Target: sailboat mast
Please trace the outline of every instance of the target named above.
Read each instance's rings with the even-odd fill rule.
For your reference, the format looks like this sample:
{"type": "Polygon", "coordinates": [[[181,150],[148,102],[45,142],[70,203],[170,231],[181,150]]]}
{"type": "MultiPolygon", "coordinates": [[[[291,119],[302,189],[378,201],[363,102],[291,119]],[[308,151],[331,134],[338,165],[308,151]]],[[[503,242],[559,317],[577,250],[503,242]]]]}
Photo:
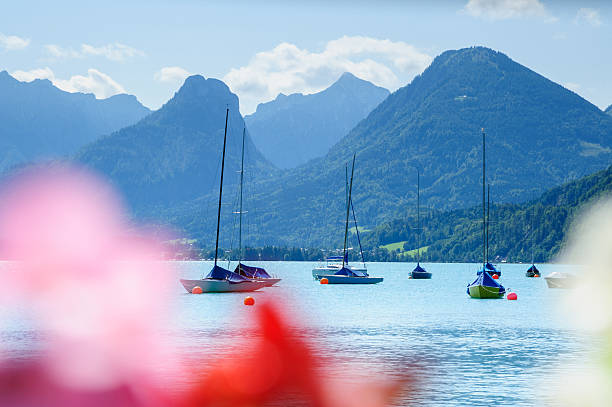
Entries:
{"type": "Polygon", "coordinates": [[[242,259],[242,246],[241,242],[242,236],[242,216],[243,210],[242,212],[243,202],[243,186],[244,164],[244,156],[245,134],[245,128],[243,128],[242,147],[241,163],[240,182],[240,186],[239,209],[239,259],[238,263],[239,267],[242,259]]]}
{"type": "Polygon", "coordinates": [[[220,220],[221,209],[222,197],[222,191],[224,171],[224,165],[226,146],[227,127],[228,121],[229,108],[226,108],[225,128],[224,133],[223,149],[222,158],[221,170],[219,195],[218,210],[217,225],[216,234],[215,255],[214,266],[217,267],[218,251],[219,234],[220,220]]]}
{"type": "Polygon", "coordinates": [[[360,241],[360,237],[358,229],[354,207],[351,200],[350,204],[351,206],[354,222],[357,236],[359,245],[362,262],[365,268],[365,261],[361,243],[360,241]]]}
{"type": "Polygon", "coordinates": [[[350,181],[349,191],[347,203],[346,217],[345,228],[344,245],[343,254],[343,262],[342,267],[344,268],[345,264],[347,245],[348,228],[350,209],[352,190],[353,177],[354,173],[355,155],[354,153],[352,165],[352,169],[350,181]]]}
{"type": "Polygon", "coordinates": [[[486,230],[486,261],[488,264],[489,260],[489,237],[490,215],[490,184],[488,184],[487,187],[487,209],[486,230]]]}
{"type": "Polygon", "coordinates": [[[417,169],[417,267],[420,263],[420,244],[421,246],[420,239],[421,235],[420,216],[420,172],[418,168],[417,169]]]}
{"type": "Polygon", "coordinates": [[[482,137],[483,155],[482,162],[483,166],[482,177],[482,200],[483,222],[483,271],[486,267],[486,229],[485,196],[485,152],[486,154],[485,145],[485,135],[484,128],[482,128],[482,137]]]}
{"type": "Polygon", "coordinates": [[[534,257],[535,237],[534,222],[535,216],[535,204],[534,204],[531,222],[531,238],[532,242],[531,246],[532,256],[532,267],[534,264],[534,257]]]}

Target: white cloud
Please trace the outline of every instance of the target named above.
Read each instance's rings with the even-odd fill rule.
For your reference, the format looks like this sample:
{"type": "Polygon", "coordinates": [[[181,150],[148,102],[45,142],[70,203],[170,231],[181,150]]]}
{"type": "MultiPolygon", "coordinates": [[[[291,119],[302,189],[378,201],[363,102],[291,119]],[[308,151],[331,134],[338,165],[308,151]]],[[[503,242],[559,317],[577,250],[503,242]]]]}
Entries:
{"type": "Polygon", "coordinates": [[[191,74],[186,70],[177,66],[171,67],[164,67],[154,75],[154,79],[160,82],[181,82],[185,80],[191,74]]]}
{"type": "Polygon", "coordinates": [[[351,72],[356,76],[392,90],[404,85],[416,75],[422,72],[431,62],[432,58],[406,43],[359,36],[345,36],[338,39],[329,41],[321,52],[312,52],[306,49],[302,49],[291,43],[281,43],[271,50],[257,53],[246,66],[232,69],[223,79],[240,98],[243,113],[247,114],[254,111],[257,103],[273,99],[280,93],[314,93],[326,88],[344,72],[351,72]]]}
{"type": "Polygon", "coordinates": [[[7,35],[0,33],[0,48],[9,51],[14,50],[18,50],[26,48],[30,44],[30,39],[27,39],[12,35],[7,35]]]}
{"type": "Polygon", "coordinates": [[[36,79],[43,79],[54,80],[54,74],[48,66],[44,68],[36,69],[28,71],[18,70],[11,73],[12,76],[18,80],[24,82],[30,82],[36,79]]]}
{"type": "Polygon", "coordinates": [[[72,48],[63,48],[55,44],[49,44],[44,46],[48,54],[55,58],[83,58],[89,56],[102,56],[110,60],[117,61],[122,61],[128,58],[139,56],[145,56],[144,52],[121,43],[116,43],[112,44],[108,44],[98,47],[83,43],[78,51],[72,48]]]}
{"type": "Polygon", "coordinates": [[[95,47],[88,44],[82,44],[81,48],[81,52],[86,55],[103,56],[110,60],[120,61],[129,58],[137,56],[144,56],[144,52],[120,43],[116,43],[114,44],[109,44],[99,47],[95,47]]]}
{"type": "Polygon", "coordinates": [[[53,57],[58,58],[78,58],[82,57],[80,53],[70,48],[70,49],[63,48],[57,45],[49,44],[44,46],[48,54],[49,54],[53,57]]]}
{"type": "Polygon", "coordinates": [[[594,27],[598,27],[602,25],[601,17],[598,10],[593,9],[589,8],[580,8],[578,11],[576,16],[574,20],[575,23],[585,23],[589,24],[594,27]]]}
{"type": "Polygon", "coordinates": [[[556,21],[557,19],[550,16],[543,4],[538,0],[469,0],[462,11],[474,17],[483,18],[490,20],[502,20],[515,18],[532,17],[545,17],[549,21],[556,21]]]}
{"type": "Polygon", "coordinates": [[[68,92],[72,92],[93,93],[99,99],[107,98],[116,94],[126,93],[125,89],[108,75],[92,68],[88,69],[86,76],[78,75],[73,76],[68,79],[64,79],[56,78],[53,72],[49,67],[25,71],[15,71],[11,73],[12,76],[21,81],[29,82],[38,79],[48,79],[58,88],[68,92]]]}

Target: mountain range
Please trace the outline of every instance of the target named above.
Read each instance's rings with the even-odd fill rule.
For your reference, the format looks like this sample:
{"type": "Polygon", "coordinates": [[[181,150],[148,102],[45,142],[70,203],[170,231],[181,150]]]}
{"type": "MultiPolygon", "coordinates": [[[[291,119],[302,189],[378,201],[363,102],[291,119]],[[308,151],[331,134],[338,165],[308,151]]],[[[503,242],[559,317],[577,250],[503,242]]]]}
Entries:
{"type": "MultiPolygon", "coordinates": [[[[159,205],[166,207],[211,193],[217,195],[225,124],[226,109],[229,109],[226,166],[225,178],[226,190],[238,180],[244,121],[240,114],[238,97],[230,91],[226,84],[218,80],[195,75],[186,79],[184,84],[166,104],[137,123],[94,141],[80,150],[76,157],[79,162],[96,171],[107,176],[123,194],[136,212],[141,212],[146,208],[155,208],[159,205]]],[[[255,147],[247,131],[245,142],[245,151],[249,158],[245,170],[249,175],[255,173],[261,180],[275,171],[255,147]]]]}
{"type": "MultiPolygon", "coordinates": [[[[253,192],[246,204],[250,209],[249,220],[258,230],[247,234],[246,241],[253,245],[273,244],[308,247],[336,245],[341,239],[345,200],[345,166],[356,152],[357,159],[353,197],[359,220],[366,229],[396,217],[415,202],[416,165],[420,168],[423,203],[441,210],[471,207],[480,201],[480,181],[482,140],[481,127],[487,132],[488,179],[496,193],[496,202],[517,202],[531,198],[545,190],[607,167],[612,157],[612,118],[578,95],[513,61],[501,53],[482,46],[445,52],[436,58],[428,68],[408,85],[394,92],[334,146],[329,153],[306,164],[252,182],[253,192]]],[[[200,237],[204,246],[212,237],[214,221],[202,217],[204,202],[214,202],[213,195],[160,208],[149,215],[181,227],[188,235],[200,237]]]]}
{"type": "Polygon", "coordinates": [[[269,161],[278,167],[284,169],[296,167],[314,158],[321,157],[374,108],[389,95],[389,91],[360,79],[349,73],[344,73],[336,82],[321,92],[305,95],[298,93],[289,95],[279,94],[277,98],[270,102],[259,104],[255,113],[244,118],[254,142],[269,161]]]}
{"type": "Polygon", "coordinates": [[[65,157],[75,153],[79,148],[99,137],[134,123],[150,113],[149,109],[143,106],[134,96],[123,94],[104,99],[96,99],[93,94],[71,93],[60,90],[48,80],[35,80],[31,82],[20,82],[5,71],[1,71],[0,77],[0,145],[2,153],[0,157],[0,172],[17,165],[41,159],[65,157]]]}
{"type": "MultiPolygon", "coordinates": [[[[333,247],[342,241],[347,165],[356,153],[353,199],[360,223],[366,230],[396,218],[414,207],[416,167],[420,169],[422,202],[436,211],[460,210],[480,203],[482,127],[487,135],[488,180],[495,192],[495,201],[511,204],[531,199],[543,191],[608,167],[612,158],[612,117],[576,94],[515,62],[501,53],[482,46],[444,52],[420,75],[382,101],[324,155],[295,168],[279,170],[259,151],[247,128],[246,133],[245,208],[247,212],[244,240],[249,246],[271,244],[301,247],[333,247]]],[[[98,139],[82,148],[76,156],[78,161],[107,176],[125,195],[136,217],[175,226],[185,235],[197,238],[201,247],[210,247],[215,231],[219,171],[226,107],[230,110],[224,194],[222,246],[233,246],[234,207],[240,161],[241,137],[245,122],[239,113],[238,99],[222,81],[192,75],[165,106],[132,125],[98,139]]],[[[358,80],[345,76],[338,83],[363,85],[358,80]]]]}

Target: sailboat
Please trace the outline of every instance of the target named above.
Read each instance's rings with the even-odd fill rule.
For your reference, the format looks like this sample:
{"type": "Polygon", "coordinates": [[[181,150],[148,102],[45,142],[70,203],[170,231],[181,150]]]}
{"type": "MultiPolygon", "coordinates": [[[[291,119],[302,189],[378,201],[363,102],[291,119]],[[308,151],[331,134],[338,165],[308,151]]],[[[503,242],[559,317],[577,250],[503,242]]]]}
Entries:
{"type": "Polygon", "coordinates": [[[242,225],[243,203],[243,189],[244,167],[244,155],[245,137],[246,129],[243,127],[242,144],[241,166],[240,179],[239,208],[238,215],[239,213],[239,260],[234,272],[235,273],[248,279],[254,281],[265,283],[266,286],[271,286],[279,282],[281,279],[270,276],[264,268],[251,266],[242,264],[242,225]]]}
{"type": "Polygon", "coordinates": [[[352,190],[355,160],[355,153],[353,158],[351,175],[347,201],[345,227],[344,244],[342,260],[342,267],[334,273],[326,274],[318,274],[314,277],[318,280],[326,278],[329,284],[375,284],[383,281],[383,277],[370,277],[366,271],[347,267],[347,261],[348,257],[347,252],[347,246],[348,228],[350,212],[352,205],[352,190]]]}
{"type": "MultiPolygon", "coordinates": [[[[346,253],[342,256],[327,256],[325,265],[319,265],[312,270],[312,274],[315,280],[320,280],[319,276],[333,274],[344,267],[349,269],[359,275],[367,274],[367,269],[360,239],[360,235],[355,213],[354,206],[351,199],[350,204],[354,222],[355,229],[359,245],[361,260],[362,258],[362,265],[349,265],[348,260],[348,253],[346,253]]],[[[346,198],[348,203],[349,186],[348,173],[348,166],[345,167],[346,183],[346,198]]]]}
{"type": "Polygon", "coordinates": [[[415,269],[410,273],[410,278],[415,279],[431,279],[432,273],[428,272],[420,266],[420,248],[421,244],[420,237],[421,233],[420,216],[420,172],[417,167],[417,265],[415,269]]]}
{"type": "Polygon", "coordinates": [[[467,293],[470,297],[479,299],[498,298],[502,298],[505,294],[505,288],[494,279],[491,276],[487,270],[486,230],[485,188],[486,181],[485,168],[485,133],[483,128],[482,130],[483,146],[483,178],[482,182],[483,188],[482,193],[483,215],[483,259],[482,268],[477,274],[477,279],[467,286],[467,293]]]}
{"type": "Polygon", "coordinates": [[[526,277],[540,277],[541,273],[540,272],[535,265],[534,258],[534,248],[535,242],[534,244],[535,236],[534,229],[535,207],[534,205],[533,212],[531,222],[532,228],[531,226],[532,244],[532,264],[530,268],[525,273],[526,277]]]}
{"type": "Polygon", "coordinates": [[[218,209],[214,266],[205,278],[195,280],[181,279],[180,281],[184,288],[190,293],[197,286],[201,288],[203,293],[228,292],[245,292],[254,291],[267,285],[261,282],[250,280],[236,273],[221,267],[217,265],[218,255],[219,230],[220,222],[224,168],[225,153],[226,149],[227,129],[229,111],[229,107],[226,111],[225,126],[222,157],[220,183],[218,209]]]}

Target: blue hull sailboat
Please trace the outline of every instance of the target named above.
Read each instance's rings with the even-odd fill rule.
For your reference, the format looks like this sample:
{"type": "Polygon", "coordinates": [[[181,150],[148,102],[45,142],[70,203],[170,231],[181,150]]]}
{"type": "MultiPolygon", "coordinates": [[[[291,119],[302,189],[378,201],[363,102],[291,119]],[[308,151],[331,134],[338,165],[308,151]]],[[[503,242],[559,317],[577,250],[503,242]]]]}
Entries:
{"type": "Polygon", "coordinates": [[[196,286],[201,288],[203,293],[236,292],[243,292],[254,291],[264,287],[266,285],[261,282],[250,280],[236,273],[221,267],[217,265],[220,219],[221,212],[222,194],[224,167],[229,109],[226,109],[225,127],[221,168],[217,223],[216,236],[216,241],[214,265],[213,269],[210,271],[206,277],[198,280],[181,279],[180,281],[187,292],[191,293],[196,286]]]}
{"type": "Polygon", "coordinates": [[[420,248],[421,244],[420,237],[421,232],[420,219],[420,172],[417,166],[417,265],[413,271],[411,272],[409,277],[413,279],[431,279],[432,273],[428,272],[422,267],[420,265],[420,248]]]}

